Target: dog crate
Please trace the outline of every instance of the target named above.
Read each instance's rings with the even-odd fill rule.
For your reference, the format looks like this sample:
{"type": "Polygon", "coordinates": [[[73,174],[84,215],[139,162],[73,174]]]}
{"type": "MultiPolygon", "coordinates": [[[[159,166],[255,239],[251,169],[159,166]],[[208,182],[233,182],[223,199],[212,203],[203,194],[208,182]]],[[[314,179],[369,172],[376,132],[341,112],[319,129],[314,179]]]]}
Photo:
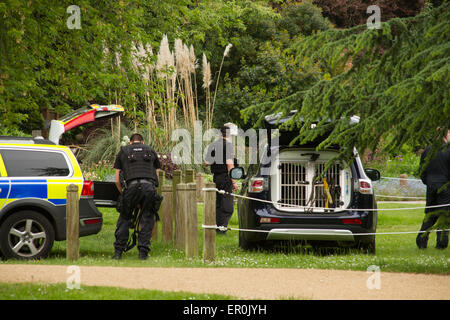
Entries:
{"type": "Polygon", "coordinates": [[[349,201],[350,195],[350,172],[340,163],[335,163],[327,168],[327,162],[332,156],[331,152],[315,153],[315,157],[322,158],[312,160],[309,153],[306,155],[296,150],[281,152],[279,158],[273,163],[277,170],[272,170],[271,181],[272,197],[277,203],[276,208],[291,211],[302,211],[331,212],[336,208],[341,208],[349,201]],[[328,189],[329,198],[326,193],[328,189]]]}

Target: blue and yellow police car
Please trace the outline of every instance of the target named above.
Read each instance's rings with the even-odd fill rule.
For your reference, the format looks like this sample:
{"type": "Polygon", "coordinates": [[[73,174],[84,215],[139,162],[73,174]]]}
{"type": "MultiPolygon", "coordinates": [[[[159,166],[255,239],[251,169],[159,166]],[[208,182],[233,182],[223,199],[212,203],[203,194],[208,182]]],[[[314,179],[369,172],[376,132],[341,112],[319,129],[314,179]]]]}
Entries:
{"type": "Polygon", "coordinates": [[[98,233],[102,226],[102,215],[94,204],[94,183],[84,179],[82,172],[76,158],[70,148],[56,144],[48,140],[40,139],[12,137],[0,137],[0,251],[6,258],[27,259],[38,259],[46,257],[52,248],[54,241],[65,240],[66,236],[66,189],[69,184],[78,185],[79,194],[80,236],[85,236],[98,233]]]}

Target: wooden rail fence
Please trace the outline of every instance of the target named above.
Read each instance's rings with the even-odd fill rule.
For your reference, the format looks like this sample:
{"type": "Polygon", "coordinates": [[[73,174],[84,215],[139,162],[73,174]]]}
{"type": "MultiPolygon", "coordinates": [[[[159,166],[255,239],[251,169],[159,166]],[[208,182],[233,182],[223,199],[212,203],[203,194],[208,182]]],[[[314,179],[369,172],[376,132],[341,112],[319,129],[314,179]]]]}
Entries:
{"type": "MultiPolygon", "coordinates": [[[[159,177],[158,193],[163,195],[164,198],[158,213],[160,217],[161,227],[161,241],[168,243],[173,243],[176,249],[184,250],[187,258],[194,259],[199,257],[199,228],[203,235],[203,260],[206,262],[215,262],[215,229],[203,229],[198,227],[198,202],[204,202],[204,216],[203,223],[206,225],[215,225],[215,211],[216,191],[203,191],[203,187],[210,188],[215,188],[215,184],[210,182],[205,183],[204,178],[202,173],[195,174],[194,170],[186,170],[184,173],[180,170],[175,170],[173,176],[172,185],[165,184],[165,173],[160,170],[159,177]]],[[[66,258],[69,260],[77,260],[79,256],[79,207],[78,186],[72,184],[67,187],[66,224],[67,243],[66,250],[66,258]]],[[[156,221],[152,234],[152,241],[158,241],[158,224],[156,221]]]]}

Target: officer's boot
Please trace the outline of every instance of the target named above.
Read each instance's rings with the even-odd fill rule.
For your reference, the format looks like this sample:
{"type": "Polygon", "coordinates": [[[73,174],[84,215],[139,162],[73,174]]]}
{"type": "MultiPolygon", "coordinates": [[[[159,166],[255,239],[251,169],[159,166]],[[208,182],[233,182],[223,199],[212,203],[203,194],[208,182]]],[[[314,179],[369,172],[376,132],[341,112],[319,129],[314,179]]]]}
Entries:
{"type": "Polygon", "coordinates": [[[429,234],[428,232],[424,233],[420,233],[417,235],[416,242],[418,248],[421,249],[426,249],[427,247],[428,240],[429,234]]]}
{"type": "Polygon", "coordinates": [[[116,260],[120,260],[122,256],[122,251],[118,250],[115,250],[115,252],[112,258],[112,259],[116,260]]]}
{"type": "Polygon", "coordinates": [[[148,253],[144,251],[140,251],[139,254],[139,259],[142,260],[147,260],[148,258],[148,253]]]}
{"type": "Polygon", "coordinates": [[[142,260],[147,260],[148,258],[148,252],[144,250],[140,250],[139,253],[139,259],[142,260]]]}
{"type": "Polygon", "coordinates": [[[438,249],[446,249],[448,246],[448,242],[449,240],[448,235],[448,231],[439,231],[437,232],[436,247],[438,249]]]}
{"type": "Polygon", "coordinates": [[[418,248],[421,249],[426,249],[429,237],[429,232],[425,232],[432,227],[435,221],[431,219],[424,219],[424,221],[420,229],[421,232],[417,234],[416,243],[418,248]]]}

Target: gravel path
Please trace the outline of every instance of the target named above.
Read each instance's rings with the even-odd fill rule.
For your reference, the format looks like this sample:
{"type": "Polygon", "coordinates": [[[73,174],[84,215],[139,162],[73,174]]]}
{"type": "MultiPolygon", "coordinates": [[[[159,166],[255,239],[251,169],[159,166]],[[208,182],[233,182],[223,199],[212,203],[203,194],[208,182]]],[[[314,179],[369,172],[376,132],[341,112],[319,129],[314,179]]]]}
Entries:
{"type": "MultiPolygon", "coordinates": [[[[80,266],[80,273],[81,286],[110,286],[126,288],[146,289],[168,291],[183,291],[195,293],[213,293],[234,296],[241,299],[285,299],[289,298],[300,299],[347,299],[359,300],[371,299],[404,300],[427,299],[450,300],[450,275],[437,275],[383,272],[378,273],[359,271],[303,269],[221,268],[152,268],[108,267],[80,266]],[[367,282],[375,286],[379,288],[368,289],[367,282]]],[[[0,282],[7,283],[37,282],[44,283],[65,283],[70,275],[67,266],[39,265],[20,265],[0,264],[0,282]]]]}

